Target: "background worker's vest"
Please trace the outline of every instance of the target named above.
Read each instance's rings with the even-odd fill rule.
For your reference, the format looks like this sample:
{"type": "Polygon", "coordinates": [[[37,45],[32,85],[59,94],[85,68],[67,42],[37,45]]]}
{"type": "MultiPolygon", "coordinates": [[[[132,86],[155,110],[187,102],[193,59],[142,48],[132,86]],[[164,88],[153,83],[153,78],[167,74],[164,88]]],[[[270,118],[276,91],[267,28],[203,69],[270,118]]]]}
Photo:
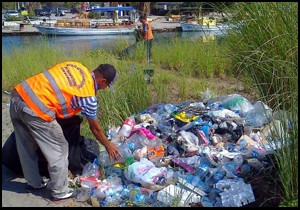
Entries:
{"type": "Polygon", "coordinates": [[[46,121],[52,121],[55,117],[63,119],[65,118],[69,118],[81,111],[79,108],[75,109],[71,109],[71,101],[73,96],[86,97],[95,96],[96,92],[92,73],[83,65],[77,62],[64,62],[59,64],[58,64],[42,73],[29,78],[19,84],[14,88],[19,94],[28,106],[40,117],[46,121]]]}
{"type": "Polygon", "coordinates": [[[143,26],[142,30],[144,35],[143,38],[145,40],[152,40],[153,39],[152,28],[149,22],[147,21],[144,23],[147,25],[148,29],[145,33],[144,28],[143,26]]]}

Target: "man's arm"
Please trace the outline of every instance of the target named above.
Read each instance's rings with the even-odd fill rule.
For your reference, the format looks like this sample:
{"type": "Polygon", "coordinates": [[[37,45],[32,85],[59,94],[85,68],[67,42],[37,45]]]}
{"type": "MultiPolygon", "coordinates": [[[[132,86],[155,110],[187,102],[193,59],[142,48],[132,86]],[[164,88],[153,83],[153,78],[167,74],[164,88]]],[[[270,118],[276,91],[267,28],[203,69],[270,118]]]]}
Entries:
{"type": "Polygon", "coordinates": [[[87,116],[88,123],[89,121],[89,126],[91,131],[98,141],[105,146],[111,160],[115,160],[119,159],[120,155],[121,157],[122,155],[119,151],[116,145],[110,142],[105,135],[102,128],[97,119],[88,118],[87,116]]]}

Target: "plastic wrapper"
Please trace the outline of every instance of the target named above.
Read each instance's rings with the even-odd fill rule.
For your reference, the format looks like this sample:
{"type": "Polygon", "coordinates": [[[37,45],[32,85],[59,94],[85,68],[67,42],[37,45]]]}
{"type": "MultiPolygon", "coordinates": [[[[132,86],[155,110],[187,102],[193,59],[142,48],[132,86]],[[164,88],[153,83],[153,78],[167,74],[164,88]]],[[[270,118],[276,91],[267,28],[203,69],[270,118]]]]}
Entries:
{"type": "Polygon", "coordinates": [[[135,162],[126,168],[124,171],[125,178],[130,181],[137,183],[139,183],[144,187],[148,188],[150,187],[151,189],[151,185],[156,185],[156,184],[159,179],[160,178],[164,178],[167,173],[167,168],[165,167],[157,168],[152,162],[145,158],[141,158],[140,162],[135,162]]]}

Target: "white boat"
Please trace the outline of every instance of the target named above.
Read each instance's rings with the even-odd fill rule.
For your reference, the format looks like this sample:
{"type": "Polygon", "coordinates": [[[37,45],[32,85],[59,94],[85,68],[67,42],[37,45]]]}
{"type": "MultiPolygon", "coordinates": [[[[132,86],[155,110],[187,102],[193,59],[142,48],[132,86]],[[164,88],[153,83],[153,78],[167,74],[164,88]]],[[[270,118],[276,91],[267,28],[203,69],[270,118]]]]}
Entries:
{"type": "Polygon", "coordinates": [[[181,23],[182,31],[186,32],[193,31],[220,31],[224,29],[225,27],[222,25],[211,25],[213,26],[205,25],[189,23],[181,23]]]}
{"type": "Polygon", "coordinates": [[[216,20],[213,19],[213,20],[207,18],[203,18],[199,20],[197,20],[187,19],[186,22],[183,22],[181,23],[182,31],[186,32],[197,31],[202,31],[206,32],[207,31],[216,32],[221,31],[228,28],[228,26],[227,25],[219,24],[216,23],[216,20]]]}
{"type": "Polygon", "coordinates": [[[33,25],[41,34],[46,35],[72,36],[81,36],[104,35],[116,35],[133,33],[135,31],[135,27],[131,24],[132,25],[126,24],[118,24],[113,25],[112,23],[110,24],[104,23],[106,24],[91,24],[91,21],[87,20],[79,19],[74,19],[70,20],[57,20],[57,22],[53,25],[47,24],[33,25]]]}

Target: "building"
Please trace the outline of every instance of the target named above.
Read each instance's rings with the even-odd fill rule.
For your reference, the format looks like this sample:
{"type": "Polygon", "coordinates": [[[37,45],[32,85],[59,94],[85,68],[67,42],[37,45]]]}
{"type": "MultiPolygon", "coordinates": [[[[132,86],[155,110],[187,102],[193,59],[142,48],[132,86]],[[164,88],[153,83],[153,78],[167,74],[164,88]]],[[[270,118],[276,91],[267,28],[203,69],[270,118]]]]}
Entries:
{"type": "Polygon", "coordinates": [[[156,9],[171,10],[178,9],[182,3],[185,3],[183,2],[157,2],[156,9]]]}

